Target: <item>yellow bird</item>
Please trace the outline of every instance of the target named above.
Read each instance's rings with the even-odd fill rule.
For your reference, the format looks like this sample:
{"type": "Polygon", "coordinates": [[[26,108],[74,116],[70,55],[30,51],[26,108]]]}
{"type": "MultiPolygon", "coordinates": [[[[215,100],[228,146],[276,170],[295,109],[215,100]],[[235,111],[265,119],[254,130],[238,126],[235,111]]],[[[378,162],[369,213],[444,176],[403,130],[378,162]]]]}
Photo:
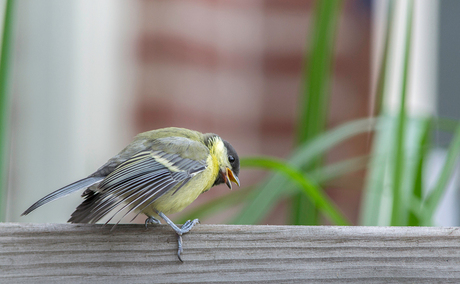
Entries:
{"type": "Polygon", "coordinates": [[[158,216],[173,228],[178,237],[178,258],[182,261],[180,255],[182,251],[182,235],[188,232],[199,220],[188,221],[179,228],[165,214],[179,212],[195,200],[200,194],[205,192],[215,185],[224,183],[231,189],[231,182],[241,185],[238,178],[239,170],[239,158],[234,148],[226,141],[215,134],[209,133],[203,134],[199,132],[181,128],[172,127],[145,132],[138,135],[128,146],[89,176],[57,190],[39,200],[27,209],[22,215],[26,215],[44,204],[62,197],[81,189],[86,189],[81,196],[85,199],[72,214],[68,222],[75,223],[95,223],[111,212],[118,208],[111,216],[107,223],[118,215],[120,221],[123,217],[132,212],[145,214],[147,218],[145,222],[146,226],[151,223],[159,223],[158,216]]]}

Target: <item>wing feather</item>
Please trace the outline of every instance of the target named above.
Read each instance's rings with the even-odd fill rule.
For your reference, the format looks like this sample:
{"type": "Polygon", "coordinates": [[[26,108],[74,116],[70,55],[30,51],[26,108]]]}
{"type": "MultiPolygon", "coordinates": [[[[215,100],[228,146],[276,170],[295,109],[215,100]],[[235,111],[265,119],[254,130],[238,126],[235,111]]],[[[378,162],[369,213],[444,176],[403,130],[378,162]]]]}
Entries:
{"type": "MultiPolygon", "coordinates": [[[[97,222],[99,220],[115,208],[123,203],[129,202],[131,199],[141,195],[146,191],[145,187],[156,187],[161,186],[161,183],[167,181],[166,174],[164,178],[155,180],[151,178],[151,175],[147,174],[137,179],[135,183],[131,183],[128,187],[118,187],[114,188],[109,191],[100,193],[106,198],[103,199],[96,205],[92,214],[93,215],[91,223],[97,222]]],[[[118,213],[117,211],[109,220],[108,222],[118,213]]]]}
{"type": "MultiPolygon", "coordinates": [[[[114,170],[101,181],[97,187],[97,192],[84,195],[88,200],[82,203],[72,215],[70,222],[77,222],[94,223],[98,221],[117,207],[123,204],[110,218],[108,222],[118,214],[124,210],[129,209],[120,219],[137,209],[139,213],[164,194],[173,189],[175,194],[181,188],[196,174],[206,169],[206,159],[196,160],[181,157],[179,154],[171,153],[167,153],[161,150],[150,150],[140,152],[117,166],[114,170]]],[[[206,147],[200,147],[200,151],[208,151],[206,147]]],[[[207,156],[200,153],[201,157],[207,156]]]]}

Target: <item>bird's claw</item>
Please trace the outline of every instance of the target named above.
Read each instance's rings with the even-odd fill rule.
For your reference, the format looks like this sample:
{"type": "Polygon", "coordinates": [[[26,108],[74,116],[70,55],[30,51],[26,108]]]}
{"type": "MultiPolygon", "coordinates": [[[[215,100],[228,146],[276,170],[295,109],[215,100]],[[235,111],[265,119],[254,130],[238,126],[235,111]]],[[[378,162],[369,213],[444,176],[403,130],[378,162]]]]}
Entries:
{"type": "Polygon", "coordinates": [[[193,227],[195,225],[198,223],[200,223],[199,220],[200,219],[194,219],[193,221],[189,220],[184,223],[181,227],[180,230],[181,234],[184,234],[190,231],[193,227]]]}
{"type": "Polygon", "coordinates": [[[157,219],[153,217],[149,216],[145,221],[145,228],[147,229],[149,224],[162,224],[160,223],[162,222],[157,219]]]}
{"type": "Polygon", "coordinates": [[[183,262],[182,257],[181,259],[181,254],[183,251],[182,241],[182,237],[181,235],[177,235],[178,239],[178,251],[177,255],[179,260],[182,262],[183,262]]]}

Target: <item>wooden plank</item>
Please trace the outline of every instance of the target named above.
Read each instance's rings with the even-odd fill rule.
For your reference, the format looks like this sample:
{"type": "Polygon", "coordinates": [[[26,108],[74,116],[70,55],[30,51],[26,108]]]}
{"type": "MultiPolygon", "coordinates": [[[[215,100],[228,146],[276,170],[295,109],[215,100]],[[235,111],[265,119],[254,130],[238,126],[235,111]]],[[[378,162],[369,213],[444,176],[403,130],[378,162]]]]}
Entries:
{"type": "Polygon", "coordinates": [[[200,283],[219,282],[238,283],[242,282],[261,283],[460,283],[460,232],[458,228],[396,227],[262,226],[197,225],[190,233],[184,236],[184,264],[178,261],[176,255],[177,245],[175,235],[167,225],[153,226],[146,230],[142,225],[120,225],[110,232],[111,226],[70,224],[32,224],[2,223],[0,227],[0,283],[85,283],[200,283]]]}

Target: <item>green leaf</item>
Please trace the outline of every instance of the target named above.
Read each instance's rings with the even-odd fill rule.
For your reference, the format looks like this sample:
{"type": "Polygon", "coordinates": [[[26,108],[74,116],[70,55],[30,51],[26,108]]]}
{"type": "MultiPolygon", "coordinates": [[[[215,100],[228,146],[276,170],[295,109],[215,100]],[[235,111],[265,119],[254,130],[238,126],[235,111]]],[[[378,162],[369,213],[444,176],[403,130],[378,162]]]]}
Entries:
{"type": "Polygon", "coordinates": [[[303,191],[306,196],[317,205],[321,212],[333,222],[338,225],[350,225],[349,221],[343,216],[332,201],[329,198],[315,183],[305,177],[302,172],[283,162],[272,158],[256,157],[252,158],[246,158],[241,161],[242,166],[247,167],[255,167],[275,170],[289,178],[291,180],[297,183],[303,191]]]}
{"type": "MultiPolygon", "coordinates": [[[[431,119],[425,118],[418,118],[409,120],[405,154],[406,158],[404,182],[403,190],[407,193],[405,204],[411,204],[412,200],[415,199],[421,204],[423,189],[423,172],[424,164],[427,158],[429,147],[431,119]]],[[[409,210],[409,217],[406,225],[413,226],[418,226],[422,224],[420,212],[421,207],[418,207],[418,211],[414,211],[412,206],[411,208],[405,208],[405,210],[409,210]]]]}
{"type": "Polygon", "coordinates": [[[369,156],[365,155],[366,156],[360,156],[341,161],[328,165],[322,167],[314,170],[310,172],[308,172],[308,176],[318,184],[322,184],[333,179],[364,168],[368,165],[369,161],[369,156]]]}
{"type": "Polygon", "coordinates": [[[342,1],[338,0],[330,0],[326,1],[316,1],[315,3],[313,28],[309,40],[311,47],[311,54],[304,57],[302,80],[302,94],[300,97],[299,122],[298,120],[297,139],[298,143],[303,143],[323,132],[325,128],[327,119],[330,88],[331,84],[331,76],[332,60],[334,52],[334,46],[337,29],[337,24],[341,9],[342,1]]]}
{"type": "MultiPolygon", "coordinates": [[[[310,164],[313,159],[342,142],[358,134],[369,132],[374,130],[376,123],[376,119],[370,118],[365,118],[346,123],[326,132],[312,140],[305,143],[298,147],[287,163],[294,168],[303,168],[310,164]]],[[[286,177],[277,173],[264,182],[257,194],[250,200],[248,204],[235,219],[232,223],[241,224],[257,224],[267,214],[278,200],[280,195],[289,182],[286,177]]]]}
{"type": "MultiPolygon", "coordinates": [[[[300,95],[299,112],[299,116],[297,126],[297,140],[298,144],[303,143],[324,132],[327,121],[332,68],[336,34],[338,25],[337,25],[342,4],[341,0],[315,1],[313,29],[310,32],[312,36],[308,39],[311,47],[311,52],[308,56],[304,56],[303,70],[302,75],[302,91],[300,95]]],[[[292,214],[291,223],[299,225],[302,224],[318,224],[317,211],[314,205],[309,202],[302,194],[295,196],[291,199],[292,207],[292,214]]],[[[320,167],[322,163],[322,157],[318,156],[312,163],[310,169],[320,167]]]]}
{"type": "Polygon", "coordinates": [[[289,160],[290,165],[301,168],[307,168],[315,158],[322,155],[327,151],[346,140],[359,134],[370,132],[374,131],[378,120],[374,118],[365,118],[351,121],[338,126],[318,136],[311,140],[304,143],[297,148],[289,160]]]}

